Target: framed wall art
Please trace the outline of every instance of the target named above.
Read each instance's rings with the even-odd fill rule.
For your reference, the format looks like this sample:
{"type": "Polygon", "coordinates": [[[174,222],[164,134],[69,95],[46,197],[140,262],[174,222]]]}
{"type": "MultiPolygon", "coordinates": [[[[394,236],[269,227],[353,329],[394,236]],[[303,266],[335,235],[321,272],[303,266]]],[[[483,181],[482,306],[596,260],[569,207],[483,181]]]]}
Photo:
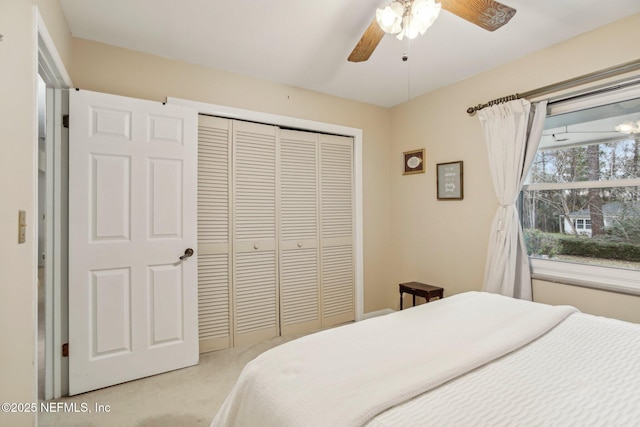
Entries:
{"type": "Polygon", "coordinates": [[[404,168],[403,175],[422,173],[424,173],[426,169],[425,166],[425,149],[420,149],[404,152],[403,154],[404,168]]]}
{"type": "Polygon", "coordinates": [[[457,162],[440,163],[436,165],[437,173],[437,200],[463,200],[463,161],[455,161],[457,162]]]}

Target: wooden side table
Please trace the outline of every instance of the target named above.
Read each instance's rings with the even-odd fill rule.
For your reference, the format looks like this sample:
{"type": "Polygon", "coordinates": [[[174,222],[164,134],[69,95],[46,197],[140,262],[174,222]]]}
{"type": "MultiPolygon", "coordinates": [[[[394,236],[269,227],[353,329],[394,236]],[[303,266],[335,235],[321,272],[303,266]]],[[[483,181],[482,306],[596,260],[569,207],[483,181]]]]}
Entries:
{"type": "Polygon", "coordinates": [[[415,306],[416,300],[414,299],[418,296],[425,298],[427,303],[433,298],[437,297],[442,300],[443,296],[443,288],[421,283],[417,282],[399,283],[400,301],[400,310],[404,309],[403,308],[403,293],[410,293],[413,297],[413,306],[415,306]]]}

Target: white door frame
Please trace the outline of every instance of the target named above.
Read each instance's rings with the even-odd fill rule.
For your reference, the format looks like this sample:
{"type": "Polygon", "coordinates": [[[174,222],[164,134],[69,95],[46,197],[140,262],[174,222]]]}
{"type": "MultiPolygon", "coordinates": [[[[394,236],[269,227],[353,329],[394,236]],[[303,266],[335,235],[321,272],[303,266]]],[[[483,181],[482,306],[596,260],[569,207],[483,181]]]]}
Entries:
{"type": "Polygon", "coordinates": [[[363,150],[362,146],[363,140],[363,129],[354,128],[333,124],[249,110],[206,103],[171,97],[167,97],[167,103],[195,108],[198,113],[267,124],[291,128],[346,136],[354,138],[355,203],[355,220],[356,224],[355,235],[355,295],[356,321],[362,320],[364,307],[363,296],[363,150]]]}
{"type": "MultiPolygon", "coordinates": [[[[73,85],[37,6],[33,6],[33,13],[37,43],[34,50],[35,62],[39,65],[34,77],[34,84],[37,88],[37,75],[41,75],[47,86],[47,173],[47,194],[46,225],[47,255],[46,262],[45,339],[46,344],[45,365],[45,399],[57,398],[65,394],[68,386],[67,366],[69,361],[61,356],[61,348],[67,337],[67,322],[68,314],[66,310],[67,283],[66,276],[67,260],[66,235],[66,207],[63,203],[66,199],[66,162],[62,145],[62,116],[64,107],[63,98],[63,91],[73,85]]],[[[33,263],[36,272],[38,263],[37,242],[37,233],[33,233],[35,251],[33,263]]],[[[35,322],[35,351],[34,360],[38,360],[38,343],[37,322],[35,322]]],[[[34,141],[35,165],[38,160],[38,131],[34,141]]],[[[31,224],[37,224],[38,209],[34,209],[31,224]]],[[[38,312],[37,291],[34,297],[34,313],[38,312]]],[[[34,190],[34,206],[37,206],[37,191],[34,190]]],[[[35,116],[37,117],[37,102],[35,102],[35,116]]],[[[38,382],[36,369],[36,384],[38,382]]]]}

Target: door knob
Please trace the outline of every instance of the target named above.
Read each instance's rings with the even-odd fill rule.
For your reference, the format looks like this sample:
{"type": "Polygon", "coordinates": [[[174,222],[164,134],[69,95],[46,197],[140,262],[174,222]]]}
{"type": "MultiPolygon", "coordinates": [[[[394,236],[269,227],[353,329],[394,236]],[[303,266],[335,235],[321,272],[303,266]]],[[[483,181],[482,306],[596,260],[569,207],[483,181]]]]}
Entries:
{"type": "Polygon", "coordinates": [[[179,257],[180,260],[184,260],[190,257],[194,254],[194,250],[191,248],[187,248],[184,253],[185,254],[179,257]]]}

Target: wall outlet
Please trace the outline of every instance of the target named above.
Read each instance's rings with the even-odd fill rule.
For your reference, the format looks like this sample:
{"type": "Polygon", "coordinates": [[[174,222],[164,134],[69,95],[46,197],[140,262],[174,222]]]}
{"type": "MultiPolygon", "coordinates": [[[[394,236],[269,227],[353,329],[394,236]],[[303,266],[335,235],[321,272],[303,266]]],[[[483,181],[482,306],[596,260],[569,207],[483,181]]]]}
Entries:
{"type": "Polygon", "coordinates": [[[26,211],[22,210],[19,210],[19,214],[18,235],[18,243],[21,244],[26,242],[26,228],[27,224],[26,221],[26,211]]]}

